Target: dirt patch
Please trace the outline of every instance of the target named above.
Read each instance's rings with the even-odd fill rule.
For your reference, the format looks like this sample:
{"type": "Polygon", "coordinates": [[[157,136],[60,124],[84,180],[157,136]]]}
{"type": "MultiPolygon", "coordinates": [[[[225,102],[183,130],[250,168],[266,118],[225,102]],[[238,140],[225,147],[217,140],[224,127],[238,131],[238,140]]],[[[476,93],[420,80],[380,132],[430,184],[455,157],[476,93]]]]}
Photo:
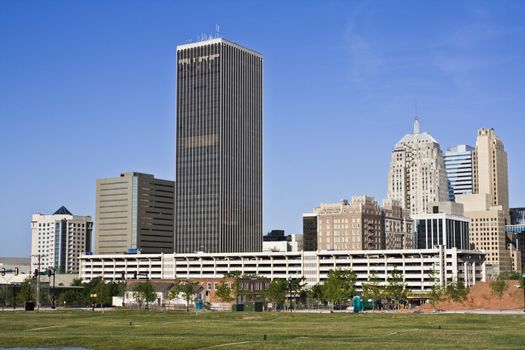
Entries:
{"type": "MultiPolygon", "coordinates": [[[[506,281],[508,287],[501,299],[501,303],[498,296],[493,293],[490,287],[490,282],[481,282],[470,288],[470,292],[465,303],[459,303],[447,300],[438,303],[435,307],[439,310],[455,311],[456,310],[474,310],[478,309],[493,310],[503,310],[524,309],[524,289],[515,287],[520,283],[517,281],[506,281]]],[[[426,304],[420,307],[423,310],[433,310],[432,304],[426,304]]]]}

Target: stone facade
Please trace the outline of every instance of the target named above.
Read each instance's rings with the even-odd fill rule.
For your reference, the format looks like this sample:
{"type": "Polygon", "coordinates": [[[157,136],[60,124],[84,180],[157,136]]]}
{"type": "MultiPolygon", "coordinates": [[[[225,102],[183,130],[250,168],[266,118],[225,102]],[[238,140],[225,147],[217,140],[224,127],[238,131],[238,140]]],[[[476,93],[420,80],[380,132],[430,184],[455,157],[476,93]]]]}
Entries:
{"type": "Polygon", "coordinates": [[[448,188],[447,175],[443,159],[443,155],[438,142],[428,133],[419,131],[419,122],[417,118],[414,123],[414,130],[412,134],[405,135],[395,146],[392,152],[390,168],[388,174],[388,184],[387,199],[399,201],[404,209],[410,210],[411,215],[426,213],[429,202],[444,201],[448,200],[448,188]]]}

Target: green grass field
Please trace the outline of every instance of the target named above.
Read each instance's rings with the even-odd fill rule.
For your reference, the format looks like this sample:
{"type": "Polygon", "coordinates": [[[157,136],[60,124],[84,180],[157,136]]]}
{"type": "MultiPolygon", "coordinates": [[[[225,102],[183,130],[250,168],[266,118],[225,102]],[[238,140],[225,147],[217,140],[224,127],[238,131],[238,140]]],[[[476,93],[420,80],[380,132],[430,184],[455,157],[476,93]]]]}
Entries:
{"type": "Polygon", "coordinates": [[[240,349],[375,349],[380,348],[399,349],[525,349],[525,316],[481,315],[366,314],[356,315],[348,313],[320,314],[288,313],[209,313],[199,314],[178,312],[132,311],[115,310],[103,313],[86,311],[6,312],[0,314],[0,347],[85,347],[91,349],[205,349],[209,348],[240,349]]]}

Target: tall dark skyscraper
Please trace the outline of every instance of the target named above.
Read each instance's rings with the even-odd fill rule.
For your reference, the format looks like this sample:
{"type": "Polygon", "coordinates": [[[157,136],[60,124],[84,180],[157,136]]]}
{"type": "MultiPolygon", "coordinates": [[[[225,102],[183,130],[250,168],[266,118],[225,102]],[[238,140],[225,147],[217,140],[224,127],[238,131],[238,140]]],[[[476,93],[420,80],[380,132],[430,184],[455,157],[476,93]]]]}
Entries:
{"type": "Polygon", "coordinates": [[[262,251],[262,55],[258,53],[221,38],[216,38],[204,41],[177,46],[176,201],[175,251],[182,253],[199,251],[212,252],[249,252],[262,251]]]}

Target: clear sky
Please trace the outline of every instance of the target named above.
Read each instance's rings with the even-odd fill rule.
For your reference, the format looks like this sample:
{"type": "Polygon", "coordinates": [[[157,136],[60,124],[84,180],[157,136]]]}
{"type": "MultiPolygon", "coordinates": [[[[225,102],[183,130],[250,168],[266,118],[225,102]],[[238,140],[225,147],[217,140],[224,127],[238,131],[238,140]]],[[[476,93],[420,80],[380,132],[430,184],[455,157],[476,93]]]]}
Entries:
{"type": "Polygon", "coordinates": [[[280,227],[290,233],[302,232],[302,214],[325,202],[333,202],[359,194],[374,195],[380,202],[385,197],[391,148],[411,128],[417,105],[422,130],[430,132],[444,148],[463,143],[474,145],[477,127],[493,127],[502,139],[509,156],[510,206],[525,206],[525,1],[418,1],[141,1],[0,1],[0,256],[30,256],[30,222],[32,213],[52,213],[63,204],[76,215],[95,215],[95,179],[115,176],[125,171],[147,172],[166,179],[175,179],[175,72],[176,46],[204,34],[213,34],[217,23],[222,36],[264,54],[264,231],[280,227]]]}

